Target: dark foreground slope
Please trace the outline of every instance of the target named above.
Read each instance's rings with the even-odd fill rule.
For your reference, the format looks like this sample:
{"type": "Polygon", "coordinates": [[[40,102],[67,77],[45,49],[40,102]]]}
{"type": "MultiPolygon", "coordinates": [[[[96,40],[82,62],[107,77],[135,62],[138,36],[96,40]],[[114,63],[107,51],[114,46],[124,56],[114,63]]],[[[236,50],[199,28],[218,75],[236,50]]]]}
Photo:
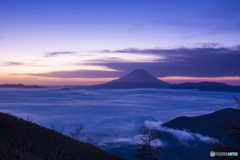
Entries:
{"type": "Polygon", "coordinates": [[[178,129],[181,130],[186,129],[194,133],[200,133],[200,134],[212,136],[222,133],[222,128],[224,124],[224,123],[227,120],[233,123],[237,121],[238,118],[240,118],[240,112],[238,109],[228,108],[227,109],[219,110],[215,112],[208,114],[203,115],[194,117],[186,117],[184,116],[178,117],[174,119],[163,124],[161,125],[170,128],[178,129]]]}
{"type": "Polygon", "coordinates": [[[91,144],[81,142],[73,139],[69,137],[57,132],[19,118],[6,113],[0,113],[0,159],[6,159],[17,160],[21,159],[47,160],[65,159],[72,160],[79,160],[77,159],[86,160],[124,160],[124,159],[108,153],[95,146],[91,144]]]}
{"type": "Polygon", "coordinates": [[[198,89],[202,91],[214,91],[231,92],[240,92],[240,87],[236,86],[234,86],[228,85],[224,83],[212,82],[203,82],[197,83],[185,82],[187,83],[178,84],[174,84],[168,87],[168,88],[173,89],[198,89]]]}
{"type": "Polygon", "coordinates": [[[170,86],[170,83],[164,82],[153,76],[144,70],[142,69],[137,69],[126,75],[120,78],[103,84],[88,86],[85,87],[87,88],[96,89],[101,88],[112,89],[116,89],[133,88],[162,88],[170,86]]]}

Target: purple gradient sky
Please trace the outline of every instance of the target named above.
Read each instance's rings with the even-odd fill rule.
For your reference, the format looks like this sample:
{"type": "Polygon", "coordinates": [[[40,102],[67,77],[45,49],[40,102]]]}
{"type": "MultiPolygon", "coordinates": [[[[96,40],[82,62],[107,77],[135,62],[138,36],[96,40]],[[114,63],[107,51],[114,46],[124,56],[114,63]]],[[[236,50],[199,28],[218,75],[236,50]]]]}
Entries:
{"type": "Polygon", "coordinates": [[[163,1],[157,0],[103,0],[99,1],[89,0],[50,0],[0,0],[0,83],[11,83],[38,84],[51,85],[58,84],[95,84],[122,76],[135,69],[141,68],[158,77],[174,83],[185,81],[194,81],[192,77],[202,77],[213,78],[209,81],[223,81],[230,84],[240,85],[240,46],[240,1],[232,0],[208,0],[196,1],[184,0],[180,1],[176,0],[163,1]],[[176,76],[171,80],[165,78],[176,76]]]}

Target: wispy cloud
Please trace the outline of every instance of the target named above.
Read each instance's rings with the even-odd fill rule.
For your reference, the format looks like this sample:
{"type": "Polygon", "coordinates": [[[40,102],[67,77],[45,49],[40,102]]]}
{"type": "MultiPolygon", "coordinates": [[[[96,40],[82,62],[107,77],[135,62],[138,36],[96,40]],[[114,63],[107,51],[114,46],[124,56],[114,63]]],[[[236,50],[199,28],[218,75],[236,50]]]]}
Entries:
{"type": "Polygon", "coordinates": [[[16,62],[5,62],[1,64],[0,65],[3,66],[15,66],[26,65],[26,63],[16,62]]]}
{"type": "Polygon", "coordinates": [[[18,62],[4,62],[0,64],[0,66],[24,66],[39,67],[49,67],[46,65],[39,65],[34,63],[30,63],[18,62]]]}
{"type": "MultiPolygon", "coordinates": [[[[105,146],[109,143],[126,143],[132,145],[140,144],[143,142],[139,139],[143,136],[141,135],[134,135],[136,136],[128,137],[116,137],[110,138],[112,137],[108,138],[110,137],[104,139],[102,142],[98,143],[98,146],[105,146]]],[[[158,139],[151,142],[152,147],[153,146],[159,146],[163,147],[165,145],[158,139]]],[[[115,144],[116,145],[112,145],[112,148],[115,148],[119,147],[119,146],[115,144]]]]}
{"type": "Polygon", "coordinates": [[[71,55],[76,54],[76,52],[72,52],[66,51],[68,52],[53,52],[47,53],[46,52],[45,57],[55,57],[61,55],[71,55]]]}
{"type": "Polygon", "coordinates": [[[164,132],[170,133],[171,134],[175,137],[181,142],[192,141],[200,141],[208,143],[213,140],[212,139],[212,138],[208,136],[204,136],[198,133],[193,133],[189,131],[185,130],[181,130],[165,127],[160,126],[158,122],[145,121],[145,124],[150,128],[154,128],[159,131],[164,132]]]}
{"type": "Polygon", "coordinates": [[[131,48],[127,48],[119,50],[102,50],[98,52],[103,53],[124,53],[145,54],[162,55],[166,55],[170,56],[177,55],[193,54],[204,54],[206,55],[214,53],[231,53],[240,52],[240,48],[239,45],[228,47],[229,46],[225,46],[219,43],[215,43],[209,42],[207,43],[198,43],[194,44],[190,47],[180,46],[180,47],[165,49],[160,48],[150,49],[145,49],[131,48]]]}
{"type": "Polygon", "coordinates": [[[66,78],[114,78],[119,77],[124,75],[124,72],[118,71],[111,71],[93,70],[76,70],[72,71],[59,71],[43,73],[40,73],[28,74],[31,75],[45,77],[49,77],[66,78]]]}

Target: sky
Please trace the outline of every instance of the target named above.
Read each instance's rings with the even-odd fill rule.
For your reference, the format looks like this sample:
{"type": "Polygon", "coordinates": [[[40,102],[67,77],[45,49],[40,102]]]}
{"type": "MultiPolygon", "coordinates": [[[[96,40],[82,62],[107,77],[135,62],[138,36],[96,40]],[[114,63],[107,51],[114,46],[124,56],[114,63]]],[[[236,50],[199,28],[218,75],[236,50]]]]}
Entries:
{"type": "Polygon", "coordinates": [[[9,83],[16,83],[46,85],[88,85],[106,82],[123,76],[136,69],[143,69],[162,80],[172,83],[211,81],[223,82],[234,85],[240,85],[240,0],[204,0],[200,1],[180,0],[100,0],[18,0],[0,0],[0,84],[9,83]]]}

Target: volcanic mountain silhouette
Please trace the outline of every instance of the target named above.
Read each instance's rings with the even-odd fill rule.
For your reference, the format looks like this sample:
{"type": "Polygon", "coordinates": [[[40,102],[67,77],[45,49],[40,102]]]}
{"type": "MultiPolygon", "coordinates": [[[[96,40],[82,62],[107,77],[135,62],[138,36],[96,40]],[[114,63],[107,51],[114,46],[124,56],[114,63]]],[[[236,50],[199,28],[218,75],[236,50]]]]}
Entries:
{"type": "Polygon", "coordinates": [[[170,86],[171,84],[160,80],[150,74],[142,69],[136,69],[130,73],[118,79],[102,84],[97,85],[87,86],[87,88],[113,88],[117,89],[126,88],[161,88],[170,86]]]}

